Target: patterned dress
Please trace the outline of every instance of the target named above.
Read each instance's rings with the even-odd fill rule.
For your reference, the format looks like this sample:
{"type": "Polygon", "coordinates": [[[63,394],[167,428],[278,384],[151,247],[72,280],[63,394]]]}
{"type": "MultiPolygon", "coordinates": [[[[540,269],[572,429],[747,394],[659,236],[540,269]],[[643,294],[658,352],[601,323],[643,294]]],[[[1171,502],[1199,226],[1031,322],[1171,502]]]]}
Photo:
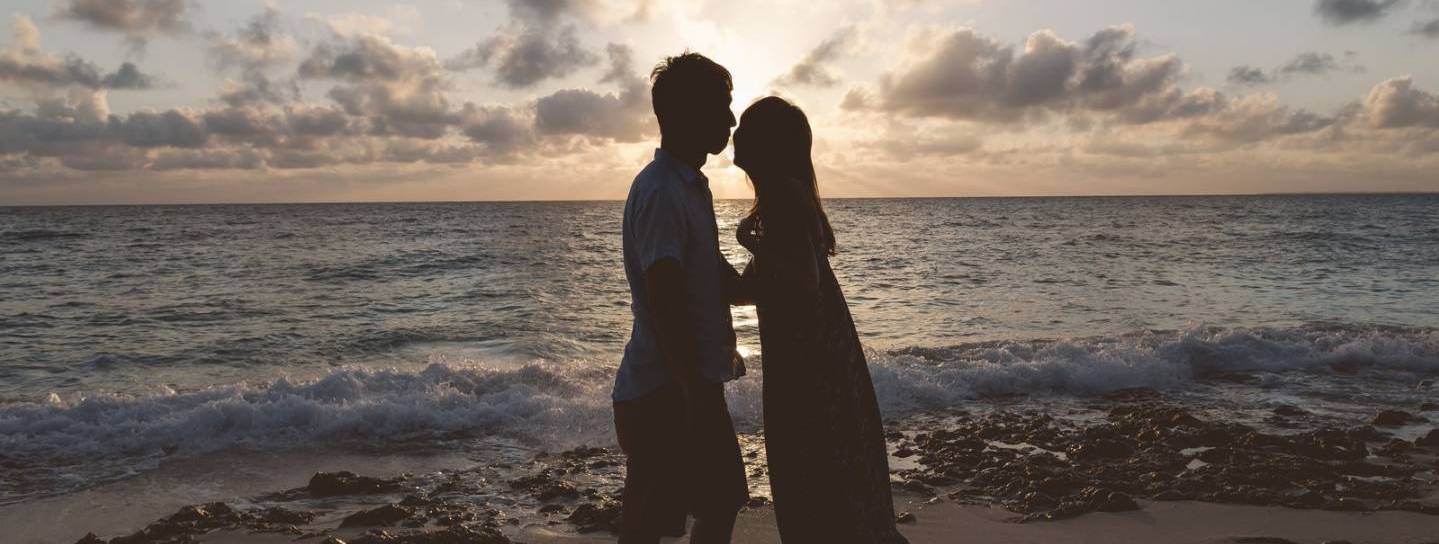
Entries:
{"type": "Polygon", "coordinates": [[[782,541],[789,543],[907,543],[897,530],[881,418],[866,361],[847,304],[825,253],[810,236],[785,234],[803,229],[783,229],[774,224],[766,233],[740,238],[754,256],[745,274],[756,300],[762,346],[764,431],[775,510],[782,541]]]}

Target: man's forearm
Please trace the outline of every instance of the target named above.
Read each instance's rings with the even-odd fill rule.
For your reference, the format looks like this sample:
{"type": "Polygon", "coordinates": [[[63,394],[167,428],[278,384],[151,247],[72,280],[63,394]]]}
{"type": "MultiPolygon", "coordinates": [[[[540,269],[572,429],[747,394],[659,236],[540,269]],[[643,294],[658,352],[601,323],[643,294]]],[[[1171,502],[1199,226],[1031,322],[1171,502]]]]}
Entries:
{"type": "MultiPolygon", "coordinates": [[[[750,279],[735,271],[729,263],[725,261],[723,268],[725,293],[728,304],[734,306],[747,306],[754,305],[754,295],[750,279]]],[[[750,270],[747,265],[746,271],[750,270]]]]}

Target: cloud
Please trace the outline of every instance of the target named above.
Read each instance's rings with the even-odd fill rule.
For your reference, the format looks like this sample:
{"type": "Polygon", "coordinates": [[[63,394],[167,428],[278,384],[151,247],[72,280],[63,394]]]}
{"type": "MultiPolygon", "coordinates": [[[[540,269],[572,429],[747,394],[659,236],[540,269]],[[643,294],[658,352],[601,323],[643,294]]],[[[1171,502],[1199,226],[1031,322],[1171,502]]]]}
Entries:
{"type": "Polygon", "coordinates": [[[1258,85],[1267,84],[1273,82],[1273,77],[1263,70],[1249,65],[1243,65],[1232,68],[1226,80],[1232,84],[1245,85],[1258,85]]]}
{"type": "Polygon", "coordinates": [[[623,142],[640,141],[651,129],[648,90],[645,80],[632,71],[632,51],[624,45],[610,44],[607,49],[611,67],[601,82],[615,82],[621,89],[619,93],[599,93],[585,89],[566,89],[538,99],[535,106],[535,126],[538,133],[545,136],[567,135],[606,139],[623,142]]]}
{"type": "Polygon", "coordinates": [[[310,18],[323,24],[334,34],[348,37],[367,34],[383,35],[390,34],[395,28],[395,23],[387,18],[366,14],[351,13],[342,15],[329,17],[324,17],[317,15],[309,15],[310,18]]]}
{"type": "Polygon", "coordinates": [[[1412,78],[1406,76],[1387,80],[1375,86],[1363,100],[1362,105],[1364,117],[1372,127],[1383,129],[1410,128],[1414,127],[1429,128],[1439,128],[1439,96],[1414,87],[1412,78]]]}
{"type": "Polygon", "coordinates": [[[497,82],[509,88],[527,88],[547,79],[563,78],[578,69],[596,64],[599,57],[580,46],[574,26],[565,26],[557,31],[541,28],[528,28],[504,32],[490,38],[465,51],[446,62],[446,67],[452,70],[460,71],[490,66],[494,67],[497,82]]]}
{"type": "Polygon", "coordinates": [[[1016,55],[1013,49],[966,28],[913,44],[912,50],[921,52],[897,70],[880,77],[878,94],[861,90],[851,91],[842,105],[848,109],[873,109],[917,117],[932,117],[1010,123],[1048,112],[1081,111],[1106,112],[1134,122],[1147,122],[1168,116],[1183,115],[1200,103],[1175,88],[1185,66],[1173,54],[1150,58],[1136,58],[1132,28],[1114,27],[1095,34],[1082,43],[1067,42],[1047,29],[1031,34],[1023,52],[1016,55]]]}
{"type": "Polygon", "coordinates": [[[427,48],[400,46],[381,36],[364,35],[351,38],[341,38],[316,45],[298,67],[298,75],[303,79],[320,80],[327,79],[342,82],[328,91],[328,96],[352,115],[369,119],[373,133],[433,139],[444,136],[448,128],[458,121],[446,95],[447,82],[445,72],[434,52],[427,48]]]}
{"type": "Polygon", "coordinates": [[[848,27],[838,31],[806,54],[804,58],[787,72],[775,80],[776,85],[786,85],[830,87],[839,84],[839,79],[827,65],[835,60],[853,45],[858,33],[854,27],[848,27]]]}
{"type": "Polygon", "coordinates": [[[1425,22],[1415,22],[1409,33],[1431,39],[1439,39],[1439,17],[1425,22]]]}
{"type": "Polygon", "coordinates": [[[267,70],[289,63],[294,59],[298,48],[295,39],[280,29],[280,16],[277,10],[268,7],[265,12],[257,15],[232,34],[208,33],[209,43],[207,52],[212,62],[222,74],[234,69],[239,72],[239,81],[227,81],[221,91],[220,100],[232,106],[237,106],[261,102],[282,104],[298,99],[300,86],[293,78],[279,82],[273,81],[267,70]]]}
{"type": "Polygon", "coordinates": [[[1300,54],[1294,59],[1279,68],[1277,73],[1286,74],[1320,75],[1339,70],[1341,64],[1331,55],[1326,53],[1306,52],[1300,54]]]}
{"type": "Polygon", "coordinates": [[[1353,62],[1354,52],[1345,53],[1345,60],[1341,61],[1331,54],[1319,52],[1303,52],[1284,64],[1268,72],[1248,65],[1243,65],[1233,68],[1226,79],[1229,83],[1240,85],[1259,85],[1268,84],[1303,76],[1320,76],[1340,71],[1363,72],[1366,68],[1353,62]]]}
{"type": "Polygon", "coordinates": [[[1402,1],[1400,0],[1318,0],[1314,8],[1315,12],[1325,21],[1334,25],[1342,25],[1360,22],[1369,22],[1380,18],[1386,15],[1402,1]]]}
{"type": "Polygon", "coordinates": [[[208,36],[209,42],[208,53],[214,63],[222,69],[237,67],[244,69],[255,69],[282,64],[293,60],[297,50],[297,45],[294,38],[282,32],[280,28],[280,14],[275,8],[269,7],[264,12],[253,17],[242,27],[230,35],[211,32],[208,36]]]}
{"type": "Polygon", "coordinates": [[[461,116],[464,118],[462,132],[469,140],[482,146],[486,154],[492,156],[510,156],[520,154],[533,148],[536,140],[533,124],[532,114],[507,107],[479,107],[468,104],[461,116]]]}
{"type": "Polygon", "coordinates": [[[175,35],[188,31],[187,11],[191,5],[190,0],[62,0],[62,4],[55,13],[56,18],[80,22],[96,29],[120,32],[126,35],[133,47],[142,50],[149,38],[159,34],[175,35]]]}
{"type": "Polygon", "coordinates": [[[140,71],[133,63],[125,62],[113,72],[103,73],[95,64],[72,55],[62,58],[46,53],[40,49],[39,32],[28,17],[16,15],[13,25],[15,39],[11,46],[0,51],[0,82],[9,83],[27,87],[48,87],[52,88],[76,86],[94,89],[147,89],[155,86],[155,78],[140,71]]]}

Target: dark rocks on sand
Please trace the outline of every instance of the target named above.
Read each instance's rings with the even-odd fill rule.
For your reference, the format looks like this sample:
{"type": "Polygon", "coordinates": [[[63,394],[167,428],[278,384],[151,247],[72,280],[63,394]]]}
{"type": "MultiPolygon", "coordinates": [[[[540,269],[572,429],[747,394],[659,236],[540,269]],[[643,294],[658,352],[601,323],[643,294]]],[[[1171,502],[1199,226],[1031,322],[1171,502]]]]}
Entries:
{"type": "Polygon", "coordinates": [[[902,512],[896,516],[896,523],[901,524],[912,524],[917,522],[917,517],[913,513],[909,512],[902,512]]]}
{"type": "Polygon", "coordinates": [[[1433,402],[1424,402],[1419,405],[1418,410],[1426,412],[1429,411],[1439,411],[1439,403],[1433,402]]]}
{"type": "Polygon", "coordinates": [[[1296,406],[1285,404],[1286,405],[1281,405],[1273,409],[1273,413],[1276,415],[1288,417],[1298,417],[1308,415],[1309,412],[1296,406]]]}
{"type": "Polygon", "coordinates": [[[1232,542],[1239,544],[1299,544],[1295,542],[1284,538],[1259,536],[1257,537],[1236,537],[1232,539],[1232,542]]]}
{"type": "Polygon", "coordinates": [[[513,489],[526,491],[542,501],[549,501],[559,499],[579,499],[580,493],[573,485],[558,478],[547,470],[538,474],[527,476],[511,481],[509,485],[513,489]]]}
{"type": "Polygon", "coordinates": [[[1377,427],[1397,427],[1411,424],[1427,422],[1425,418],[1400,410],[1385,410],[1380,413],[1370,422],[1377,427]]]}
{"type": "Polygon", "coordinates": [[[1432,430],[1426,435],[1416,440],[1415,444],[1420,447],[1435,449],[1439,449],[1439,429],[1432,430]]]}
{"type": "Polygon", "coordinates": [[[105,541],[101,539],[93,533],[88,533],[74,544],[105,544],[105,541]]]}
{"type": "Polygon", "coordinates": [[[620,505],[617,501],[605,501],[597,505],[589,503],[578,506],[571,515],[565,520],[577,526],[579,532],[584,533],[599,531],[608,531],[612,533],[618,533],[620,529],[621,514],[620,505]]]}
{"type": "Polygon", "coordinates": [[[360,476],[348,471],[341,471],[332,473],[319,472],[314,475],[309,481],[305,489],[314,497],[325,497],[341,495],[355,495],[389,493],[401,491],[400,478],[384,479],[366,476],[360,476]]]}
{"type": "Polygon", "coordinates": [[[327,497],[341,495],[374,494],[400,491],[398,480],[387,480],[364,476],[359,476],[347,471],[341,471],[332,473],[322,472],[316,473],[310,480],[305,489],[314,497],[327,497]]]}
{"type": "Polygon", "coordinates": [[[279,507],[270,507],[260,511],[257,515],[259,521],[271,524],[301,524],[313,522],[315,514],[311,512],[294,511],[279,507]]]}
{"type": "Polygon", "coordinates": [[[397,534],[382,530],[371,531],[354,542],[354,544],[512,544],[511,540],[492,528],[485,528],[477,529],[466,527],[457,526],[435,531],[420,531],[397,534]]]}
{"type": "Polygon", "coordinates": [[[339,527],[378,526],[392,526],[411,517],[414,513],[409,508],[392,504],[369,510],[361,511],[346,517],[341,523],[339,527]]]}

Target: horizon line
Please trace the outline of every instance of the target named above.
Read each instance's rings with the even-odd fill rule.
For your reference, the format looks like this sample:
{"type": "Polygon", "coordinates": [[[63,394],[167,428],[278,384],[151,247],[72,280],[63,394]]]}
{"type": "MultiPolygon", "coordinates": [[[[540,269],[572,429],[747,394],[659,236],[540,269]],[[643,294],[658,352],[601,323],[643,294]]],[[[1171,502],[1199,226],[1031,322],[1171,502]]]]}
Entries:
{"type": "MultiPolygon", "coordinates": [[[[1439,195],[1439,188],[1431,191],[1347,191],[1231,193],[1163,193],[1141,194],[1040,194],[1018,195],[922,195],[888,196],[823,197],[823,200],[925,200],[964,199],[1046,199],[1069,198],[1198,198],[1231,197],[1314,196],[1372,196],[1439,195]]],[[[68,203],[14,204],[0,203],[0,208],[83,207],[160,206],[228,206],[390,204],[459,204],[482,203],[553,203],[624,202],[623,198],[596,198],[592,199],[513,199],[439,200],[355,200],[351,201],[333,200],[299,201],[175,202],[103,203],[68,203]]],[[[714,201],[744,201],[752,198],[715,198],[714,201]]]]}

